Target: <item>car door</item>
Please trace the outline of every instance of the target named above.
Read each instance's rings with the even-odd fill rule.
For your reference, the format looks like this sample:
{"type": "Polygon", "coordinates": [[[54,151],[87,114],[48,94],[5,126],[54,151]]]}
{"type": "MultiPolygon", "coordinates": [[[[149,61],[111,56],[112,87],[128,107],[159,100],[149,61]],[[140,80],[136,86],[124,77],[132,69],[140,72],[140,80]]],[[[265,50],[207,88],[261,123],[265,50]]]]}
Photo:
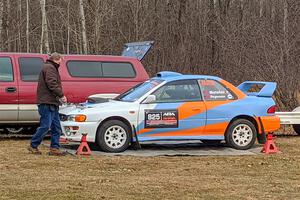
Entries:
{"type": "Polygon", "coordinates": [[[0,57],[0,122],[2,122],[17,121],[18,117],[18,95],[19,93],[17,85],[16,72],[13,68],[13,61],[11,57],[6,57],[2,56],[4,57],[0,57]]]}
{"type": "Polygon", "coordinates": [[[207,123],[204,130],[206,134],[217,139],[223,139],[226,129],[232,117],[231,112],[234,108],[229,104],[236,100],[236,95],[227,88],[220,82],[216,80],[206,79],[200,79],[199,82],[202,92],[207,111],[207,123]]]}
{"type": "Polygon", "coordinates": [[[140,141],[165,139],[191,139],[199,137],[203,134],[204,127],[206,123],[206,108],[204,103],[202,100],[200,89],[197,80],[177,80],[165,84],[152,93],[155,97],[155,101],[151,103],[142,103],[140,104],[138,120],[138,136],[140,141]]]}

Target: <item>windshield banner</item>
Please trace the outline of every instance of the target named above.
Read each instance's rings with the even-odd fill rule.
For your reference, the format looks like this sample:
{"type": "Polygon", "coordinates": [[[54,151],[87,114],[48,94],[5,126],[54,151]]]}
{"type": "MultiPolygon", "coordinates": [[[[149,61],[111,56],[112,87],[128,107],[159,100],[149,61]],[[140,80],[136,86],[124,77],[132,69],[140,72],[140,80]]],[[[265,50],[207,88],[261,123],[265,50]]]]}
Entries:
{"type": "Polygon", "coordinates": [[[178,128],[178,110],[145,110],[145,128],[178,128]]]}

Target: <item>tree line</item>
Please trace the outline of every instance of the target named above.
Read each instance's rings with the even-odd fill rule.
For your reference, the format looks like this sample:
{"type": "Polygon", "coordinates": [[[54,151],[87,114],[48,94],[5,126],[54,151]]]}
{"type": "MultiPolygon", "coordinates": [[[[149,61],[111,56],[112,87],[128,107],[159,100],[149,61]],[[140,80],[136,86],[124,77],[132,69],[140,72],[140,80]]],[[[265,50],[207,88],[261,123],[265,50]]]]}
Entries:
{"type": "Polygon", "coordinates": [[[172,70],[185,73],[217,75],[237,85],[245,80],[277,81],[278,85],[275,97],[280,108],[288,110],[298,106],[300,102],[300,67],[300,1],[296,0],[121,0],[0,0],[0,50],[4,52],[32,52],[49,53],[55,51],[66,54],[103,54],[118,55],[122,51],[123,43],[147,40],[155,40],[155,46],[143,61],[146,69],[150,75],[163,70],[172,70]]]}

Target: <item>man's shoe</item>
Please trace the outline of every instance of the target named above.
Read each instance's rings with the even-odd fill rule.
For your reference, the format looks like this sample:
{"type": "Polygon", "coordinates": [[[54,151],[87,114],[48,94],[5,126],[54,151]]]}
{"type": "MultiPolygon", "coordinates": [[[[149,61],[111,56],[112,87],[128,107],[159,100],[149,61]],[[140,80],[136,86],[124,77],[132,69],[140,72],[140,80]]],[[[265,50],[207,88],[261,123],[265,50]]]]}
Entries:
{"type": "Polygon", "coordinates": [[[38,148],[34,148],[30,146],[27,148],[30,153],[38,155],[41,155],[42,153],[38,148]]]}
{"type": "Polygon", "coordinates": [[[61,149],[55,148],[50,148],[49,155],[58,156],[65,156],[67,153],[63,151],[59,150],[61,149]]]}

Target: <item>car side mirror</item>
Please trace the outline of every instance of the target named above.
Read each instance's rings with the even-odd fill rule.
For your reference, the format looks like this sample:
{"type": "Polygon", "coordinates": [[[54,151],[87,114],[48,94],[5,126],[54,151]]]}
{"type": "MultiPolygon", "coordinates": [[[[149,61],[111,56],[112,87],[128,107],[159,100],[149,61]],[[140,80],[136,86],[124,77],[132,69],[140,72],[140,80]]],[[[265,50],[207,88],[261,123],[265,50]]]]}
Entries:
{"type": "Polygon", "coordinates": [[[148,103],[152,103],[156,101],[156,96],[154,95],[149,95],[144,101],[143,103],[147,104],[148,103]]]}

